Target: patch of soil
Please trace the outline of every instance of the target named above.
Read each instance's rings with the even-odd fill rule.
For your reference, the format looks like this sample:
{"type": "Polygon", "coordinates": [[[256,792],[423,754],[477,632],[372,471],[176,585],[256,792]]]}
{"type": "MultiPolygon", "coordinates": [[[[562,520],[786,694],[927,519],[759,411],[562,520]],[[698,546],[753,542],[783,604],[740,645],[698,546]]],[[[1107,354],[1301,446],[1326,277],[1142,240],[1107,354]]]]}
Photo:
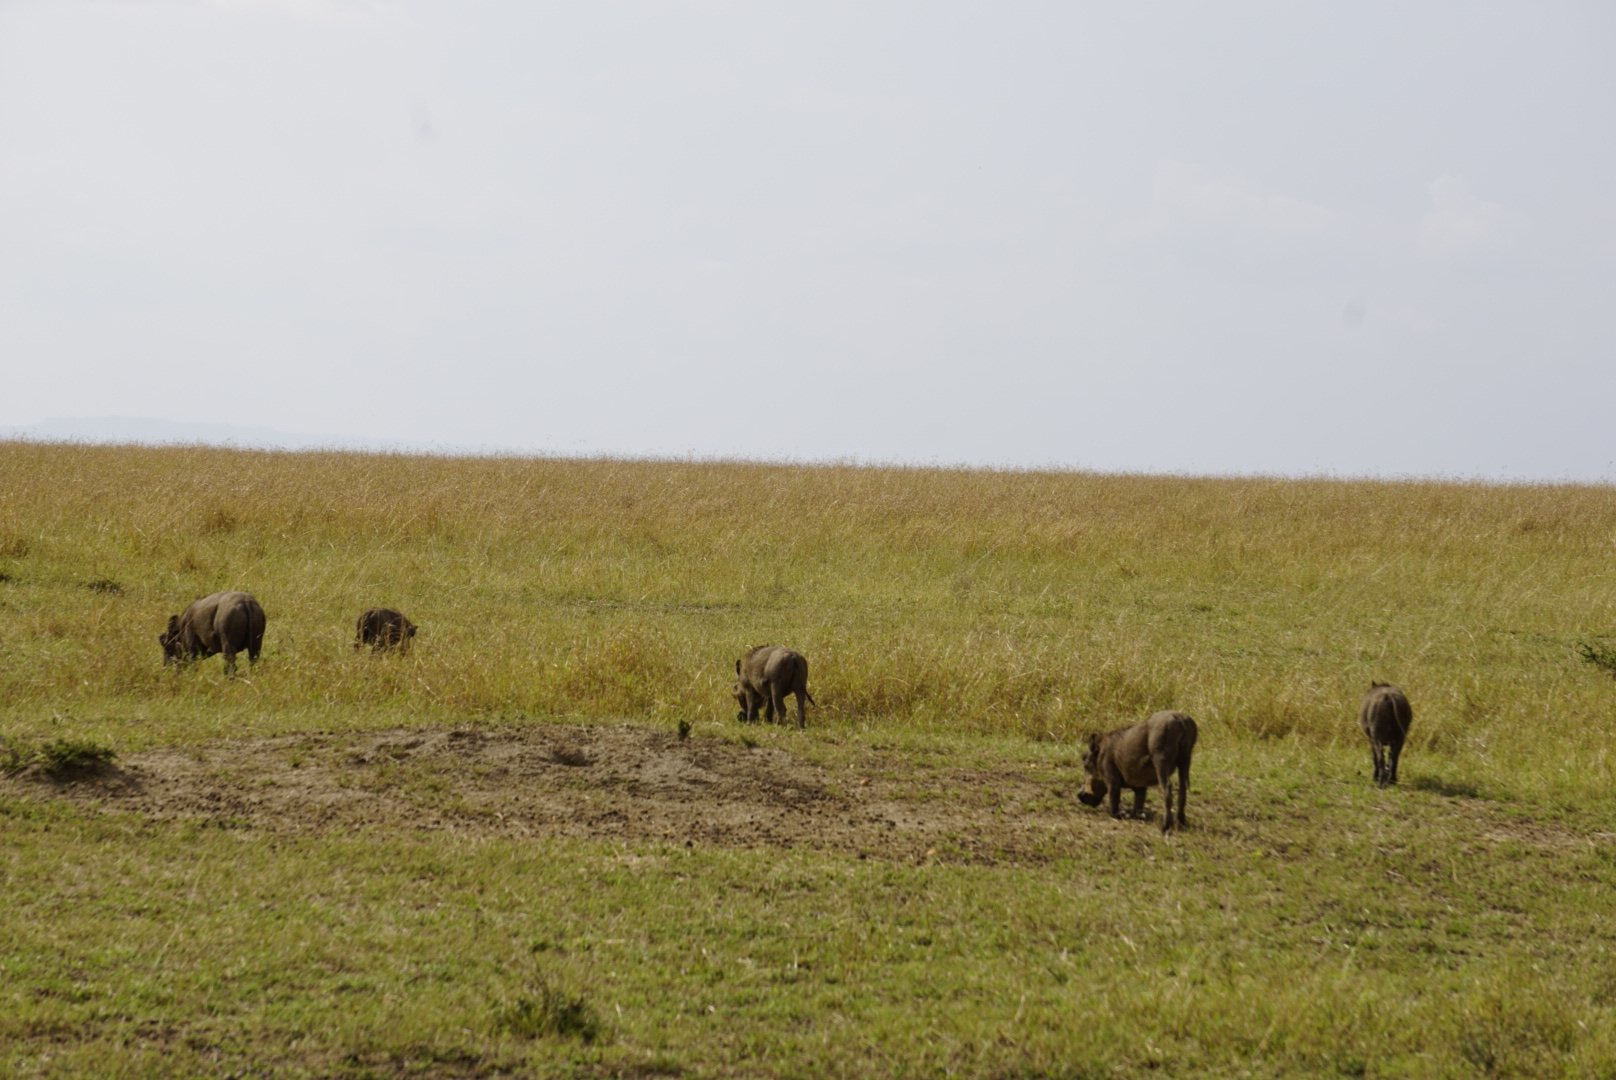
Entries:
{"type": "Polygon", "coordinates": [[[487,836],[602,838],[740,847],[810,847],[884,859],[1035,863],[1075,853],[1081,833],[1125,827],[1153,831],[1139,823],[1117,823],[1075,802],[1076,778],[1016,769],[931,769],[880,750],[860,751],[853,765],[825,768],[773,747],[740,745],[712,738],[677,739],[668,733],[632,726],[576,727],[536,724],[509,730],[394,731],[234,740],[191,749],[159,749],[129,755],[101,776],[64,784],[35,773],[0,784],[113,812],[134,812],[155,820],[199,820],[232,827],[288,833],[376,830],[436,830],[487,836]]]}

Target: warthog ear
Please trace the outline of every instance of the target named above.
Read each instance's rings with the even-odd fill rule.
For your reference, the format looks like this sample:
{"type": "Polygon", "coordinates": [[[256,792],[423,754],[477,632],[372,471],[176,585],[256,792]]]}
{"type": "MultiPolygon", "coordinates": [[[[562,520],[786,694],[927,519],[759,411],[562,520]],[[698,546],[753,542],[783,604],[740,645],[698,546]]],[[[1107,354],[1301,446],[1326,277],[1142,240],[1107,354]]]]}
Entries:
{"type": "Polygon", "coordinates": [[[735,671],[738,677],[741,672],[741,659],[737,659],[735,662],[735,671]]]}
{"type": "Polygon", "coordinates": [[[167,623],[167,630],[168,634],[172,635],[177,633],[179,629],[179,617],[176,615],[171,615],[167,623]]]}
{"type": "Polygon", "coordinates": [[[1088,737],[1088,746],[1091,752],[1098,754],[1100,746],[1101,738],[1099,734],[1095,733],[1091,733],[1088,737]]]}

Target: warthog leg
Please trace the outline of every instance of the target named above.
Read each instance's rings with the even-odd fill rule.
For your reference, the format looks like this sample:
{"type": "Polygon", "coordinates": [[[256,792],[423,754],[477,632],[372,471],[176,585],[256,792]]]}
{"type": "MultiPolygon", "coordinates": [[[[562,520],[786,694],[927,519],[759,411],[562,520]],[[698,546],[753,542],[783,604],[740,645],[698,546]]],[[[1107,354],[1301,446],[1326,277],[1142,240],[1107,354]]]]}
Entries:
{"type": "Polygon", "coordinates": [[[1104,761],[1105,781],[1108,789],[1109,813],[1113,819],[1120,819],[1122,815],[1120,801],[1123,782],[1120,772],[1112,761],[1108,758],[1104,761]]]}
{"type": "MultiPolygon", "coordinates": [[[[1174,796],[1172,783],[1173,759],[1176,755],[1163,748],[1153,756],[1164,807],[1161,828],[1164,833],[1170,829],[1174,820],[1174,796]]],[[[1184,798],[1188,780],[1188,762],[1187,757],[1177,768],[1179,774],[1177,819],[1179,824],[1184,824],[1184,798]]],[[[1182,754],[1182,747],[1175,747],[1178,751],[1182,754]]]]}
{"type": "Polygon", "coordinates": [[[1385,787],[1386,782],[1386,772],[1383,747],[1379,741],[1371,737],[1370,746],[1372,758],[1374,782],[1379,786],[1385,787]]]}

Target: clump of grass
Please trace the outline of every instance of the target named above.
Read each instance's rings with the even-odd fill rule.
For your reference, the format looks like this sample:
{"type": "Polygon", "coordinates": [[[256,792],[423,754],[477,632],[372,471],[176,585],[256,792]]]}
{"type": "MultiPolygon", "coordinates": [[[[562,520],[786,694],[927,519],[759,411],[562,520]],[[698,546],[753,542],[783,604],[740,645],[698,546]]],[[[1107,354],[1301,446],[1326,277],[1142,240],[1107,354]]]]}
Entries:
{"type": "Polygon", "coordinates": [[[109,577],[98,577],[86,582],[85,587],[94,592],[113,595],[121,595],[124,591],[121,583],[109,577]]]}
{"type": "Polygon", "coordinates": [[[114,762],[117,755],[113,749],[92,740],[63,737],[46,742],[40,746],[34,758],[48,775],[58,779],[99,771],[114,762]]]}
{"type": "Polygon", "coordinates": [[[594,1044],[602,1035],[602,1025],[594,1007],[582,996],[572,996],[558,990],[547,982],[541,982],[526,993],[500,1008],[496,1016],[496,1028],[501,1031],[528,1038],[577,1038],[586,1044],[594,1044]]]}
{"type": "Polygon", "coordinates": [[[239,524],[237,517],[229,511],[223,508],[215,508],[203,517],[201,530],[204,535],[227,534],[235,531],[239,524]]]}
{"type": "Polygon", "coordinates": [[[1577,653],[1582,661],[1616,678],[1616,648],[1605,646],[1595,642],[1579,641],[1576,647],[1577,653]]]}
{"type": "Polygon", "coordinates": [[[0,557],[19,559],[26,557],[30,549],[28,542],[19,536],[0,537],[0,557]]]}
{"type": "Polygon", "coordinates": [[[679,741],[686,741],[691,733],[692,729],[692,723],[687,719],[679,719],[677,727],[677,736],[679,741]]]}
{"type": "Polygon", "coordinates": [[[35,755],[22,741],[0,737],[0,773],[9,776],[17,774],[27,768],[35,760],[35,755]]]}
{"type": "Polygon", "coordinates": [[[0,773],[14,775],[36,765],[49,776],[60,780],[98,771],[113,762],[117,755],[113,749],[92,740],[60,737],[32,747],[22,740],[0,738],[0,773]]]}

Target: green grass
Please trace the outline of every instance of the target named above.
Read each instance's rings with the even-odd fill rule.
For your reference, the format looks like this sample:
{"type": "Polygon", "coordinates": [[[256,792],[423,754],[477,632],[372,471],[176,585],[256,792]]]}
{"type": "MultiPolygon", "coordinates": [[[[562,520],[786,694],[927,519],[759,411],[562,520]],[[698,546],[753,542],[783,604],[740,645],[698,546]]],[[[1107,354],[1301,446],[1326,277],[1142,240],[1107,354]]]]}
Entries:
{"type": "Polygon", "coordinates": [[[789,643],[810,657],[809,732],[750,731],[744,737],[829,762],[876,742],[915,761],[915,802],[949,798],[940,764],[981,769],[1070,759],[1075,737],[1171,704],[1201,721],[1189,831],[1164,841],[1146,824],[1121,822],[1046,863],[905,865],[816,852],[484,839],[391,831],[286,835],[135,818],[49,799],[46,781],[8,781],[0,821],[0,1075],[1283,1076],[1615,1076],[1616,684],[1577,647],[1616,638],[1616,492],[1610,488],[1164,478],[715,464],[474,460],[0,444],[0,738],[19,762],[46,745],[94,745],[119,753],[247,735],[410,726],[629,721],[738,737],[726,688],[744,645],[789,643]],[[252,590],[270,615],[264,660],[230,681],[213,661],[165,671],[155,635],[190,598],[222,587],[252,590]],[[1371,677],[1403,685],[1415,712],[1400,789],[1373,790],[1354,710],[1371,677]],[[423,628],[407,657],[353,653],[353,618],[375,603],[399,607],[423,628]]]}
{"type": "Polygon", "coordinates": [[[1608,805],[1542,815],[1514,805],[1442,794],[1444,780],[1416,769],[1403,791],[1373,790],[1355,758],[1273,746],[1210,760],[1191,803],[1193,829],[1164,841],[1147,825],[1120,822],[1082,850],[1044,866],[900,865],[807,853],[361,835],[299,839],[86,814],[57,805],[11,802],[0,808],[4,830],[0,1068],[57,1075],[297,1074],[353,1076],[510,1070],[519,1074],[1152,1076],[1602,1076],[1616,1069],[1616,928],[1610,917],[1616,867],[1608,805]],[[595,1037],[545,1032],[546,1016],[568,1011],[595,1037]]]}

